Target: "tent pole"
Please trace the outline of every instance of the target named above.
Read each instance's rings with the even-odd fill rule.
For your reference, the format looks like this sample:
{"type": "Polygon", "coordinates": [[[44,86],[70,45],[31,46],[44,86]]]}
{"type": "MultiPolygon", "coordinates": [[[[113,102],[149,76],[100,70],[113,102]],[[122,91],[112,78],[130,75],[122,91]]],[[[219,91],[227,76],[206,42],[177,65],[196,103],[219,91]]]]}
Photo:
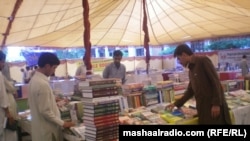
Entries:
{"type": "Polygon", "coordinates": [[[84,36],[83,40],[85,48],[85,54],[83,58],[83,62],[85,63],[87,69],[86,76],[91,75],[92,73],[91,55],[91,50],[90,33],[90,29],[89,12],[89,5],[88,0],[82,0],[83,11],[83,15],[84,31],[84,36]]]}
{"type": "Polygon", "coordinates": [[[146,8],[146,4],[145,0],[143,0],[143,30],[145,34],[144,37],[144,47],[146,51],[146,73],[149,74],[149,65],[150,57],[149,48],[149,44],[148,44],[150,40],[149,37],[147,23],[147,17],[146,8]]]}

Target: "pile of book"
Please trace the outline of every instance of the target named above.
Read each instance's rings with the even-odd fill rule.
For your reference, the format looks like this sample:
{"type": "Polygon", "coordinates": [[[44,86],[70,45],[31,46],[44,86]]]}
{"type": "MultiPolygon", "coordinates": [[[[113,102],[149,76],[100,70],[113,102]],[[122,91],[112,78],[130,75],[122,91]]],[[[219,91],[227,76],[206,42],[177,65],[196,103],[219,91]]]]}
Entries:
{"type": "Polygon", "coordinates": [[[143,89],[143,102],[144,106],[148,106],[158,104],[160,102],[158,90],[157,90],[156,86],[152,85],[147,85],[149,86],[145,86],[143,89]]]}
{"type": "Polygon", "coordinates": [[[141,119],[141,113],[147,111],[146,107],[143,106],[138,108],[132,109],[134,108],[124,110],[119,117],[120,124],[123,125],[146,125],[151,124],[151,121],[150,121],[146,119],[141,119]]]}
{"type": "Polygon", "coordinates": [[[85,87],[81,86],[82,90],[83,114],[83,122],[86,127],[85,132],[85,137],[87,141],[97,141],[110,140],[110,141],[119,139],[118,138],[119,116],[120,108],[119,101],[119,97],[115,97],[119,95],[119,87],[121,87],[117,85],[116,80],[110,79],[106,79],[108,80],[97,80],[85,82],[84,82],[85,87]]]}
{"type": "Polygon", "coordinates": [[[85,129],[86,127],[82,124],[81,124],[68,128],[64,128],[63,131],[63,136],[65,140],[70,141],[85,141],[85,129]]]}
{"type": "Polygon", "coordinates": [[[156,87],[157,87],[159,91],[160,103],[165,102],[173,102],[175,100],[174,89],[174,85],[173,81],[169,81],[171,80],[167,81],[158,81],[156,87]]]}
{"type": "Polygon", "coordinates": [[[174,83],[174,93],[175,95],[184,94],[184,93],[186,90],[188,86],[188,82],[181,82],[179,83],[174,83]]]}
{"type": "Polygon", "coordinates": [[[129,83],[131,84],[126,84],[122,86],[123,91],[122,93],[125,98],[127,101],[128,108],[136,108],[140,107],[144,105],[143,102],[142,98],[143,88],[145,86],[141,83],[129,83]]]}
{"type": "Polygon", "coordinates": [[[106,101],[102,101],[91,103],[85,103],[84,106],[84,113],[83,120],[85,127],[86,125],[85,137],[87,141],[91,141],[114,140],[118,139],[119,115],[119,111],[120,109],[119,104],[119,100],[104,100],[106,101]]]}
{"type": "Polygon", "coordinates": [[[115,96],[121,94],[122,91],[121,86],[117,80],[118,79],[104,79],[100,80],[96,80],[82,81],[78,83],[78,86],[82,93],[82,97],[85,98],[94,98],[108,96],[115,96]]]}

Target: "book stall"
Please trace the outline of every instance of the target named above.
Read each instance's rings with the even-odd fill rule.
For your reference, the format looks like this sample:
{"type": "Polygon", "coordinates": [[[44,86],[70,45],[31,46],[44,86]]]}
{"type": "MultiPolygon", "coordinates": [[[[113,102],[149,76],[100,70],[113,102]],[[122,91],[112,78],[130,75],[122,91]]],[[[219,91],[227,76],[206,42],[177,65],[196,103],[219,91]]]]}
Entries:
{"type": "MultiPolygon", "coordinates": [[[[59,98],[57,102],[63,120],[71,120],[78,124],[74,127],[63,130],[65,140],[72,141],[77,141],[108,140],[114,141],[119,139],[119,133],[118,131],[119,125],[127,124],[132,125],[192,125],[198,124],[198,119],[197,115],[195,99],[190,99],[184,106],[179,109],[176,108],[171,111],[165,109],[166,105],[174,101],[183,94],[188,84],[187,79],[178,79],[182,81],[165,80],[164,81],[155,76],[150,76],[146,77],[144,76],[135,76],[134,80],[122,85],[120,80],[116,79],[95,79],[83,81],[75,80],[55,81],[51,82],[51,87],[53,88],[54,92],[59,98]]],[[[244,81],[240,80],[226,80],[220,82],[225,91],[226,98],[234,124],[250,124],[250,97],[249,90],[244,90],[244,81]]],[[[20,112],[21,119],[20,124],[22,131],[32,134],[30,128],[30,121],[33,118],[29,116],[29,111],[20,112]]]]}

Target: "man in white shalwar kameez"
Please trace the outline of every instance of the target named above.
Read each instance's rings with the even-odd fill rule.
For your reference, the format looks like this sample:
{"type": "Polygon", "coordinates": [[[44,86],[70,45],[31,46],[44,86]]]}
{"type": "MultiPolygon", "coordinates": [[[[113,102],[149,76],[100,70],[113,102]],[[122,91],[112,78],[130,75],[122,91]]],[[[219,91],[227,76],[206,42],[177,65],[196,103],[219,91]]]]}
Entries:
{"type": "Polygon", "coordinates": [[[6,117],[5,109],[9,106],[8,99],[6,92],[5,86],[4,83],[4,77],[3,79],[4,75],[3,77],[2,72],[0,72],[0,107],[1,105],[0,112],[0,141],[4,141],[5,140],[4,135],[4,121],[6,117]]]}
{"type": "MultiPolygon", "coordinates": [[[[6,91],[9,103],[8,109],[10,113],[14,120],[18,120],[19,119],[18,116],[16,100],[15,99],[14,94],[17,94],[17,92],[16,88],[15,88],[13,83],[10,81],[4,76],[4,82],[6,89],[6,91]]],[[[11,130],[5,129],[5,141],[18,141],[17,131],[13,131],[11,130]]]]}
{"type": "MultiPolygon", "coordinates": [[[[0,72],[0,141],[10,141],[10,140],[6,134],[7,132],[4,131],[8,129],[4,129],[4,121],[7,117],[9,119],[10,123],[13,123],[14,118],[9,110],[10,105],[8,96],[6,92],[6,89],[4,79],[5,79],[1,71],[0,72]]],[[[1,51],[0,52],[0,71],[4,67],[6,55],[1,51]]]]}
{"type": "Polygon", "coordinates": [[[52,53],[42,53],[38,59],[38,63],[39,67],[29,83],[29,90],[28,101],[31,112],[31,117],[32,141],[62,141],[63,139],[62,132],[62,127],[67,128],[68,128],[74,125],[74,123],[70,122],[66,122],[61,119],[60,112],[57,106],[55,97],[50,86],[48,77],[55,72],[55,70],[59,64],[60,62],[56,55],[52,53]]]}

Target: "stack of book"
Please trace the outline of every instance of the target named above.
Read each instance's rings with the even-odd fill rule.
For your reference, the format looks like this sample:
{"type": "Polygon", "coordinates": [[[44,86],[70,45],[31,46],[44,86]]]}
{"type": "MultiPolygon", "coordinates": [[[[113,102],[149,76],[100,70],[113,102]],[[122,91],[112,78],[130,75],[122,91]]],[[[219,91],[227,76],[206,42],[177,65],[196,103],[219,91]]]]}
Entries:
{"type": "Polygon", "coordinates": [[[158,90],[157,90],[156,86],[152,85],[147,85],[149,86],[144,87],[143,92],[143,102],[144,106],[150,106],[156,104],[158,104],[160,102],[158,90]]]}
{"type": "Polygon", "coordinates": [[[145,119],[150,121],[152,125],[153,124],[158,124],[163,125],[168,123],[166,122],[161,118],[159,114],[154,113],[150,111],[145,111],[141,113],[142,119],[145,119]]]}
{"type": "Polygon", "coordinates": [[[158,81],[156,86],[157,86],[159,92],[160,102],[160,103],[173,102],[175,100],[174,91],[174,85],[173,81],[158,81]]]}
{"type": "Polygon", "coordinates": [[[143,88],[145,86],[141,83],[129,83],[131,84],[127,84],[123,85],[123,93],[122,91],[123,96],[127,101],[128,108],[136,108],[140,107],[144,105],[143,102],[142,98],[143,88]]]}
{"type": "Polygon", "coordinates": [[[82,81],[78,83],[78,87],[82,93],[82,97],[85,98],[93,98],[109,96],[115,96],[121,94],[122,91],[121,86],[122,85],[118,84],[117,79],[103,79],[101,80],[96,80],[82,81]]]}
{"type": "Polygon", "coordinates": [[[86,127],[85,133],[85,137],[87,141],[97,141],[110,140],[110,141],[118,139],[119,115],[120,108],[119,105],[119,100],[104,100],[106,101],[102,101],[90,103],[84,103],[84,113],[83,120],[84,124],[86,127]]]}
{"type": "Polygon", "coordinates": [[[110,140],[110,141],[119,139],[118,138],[119,116],[120,109],[119,98],[120,91],[120,87],[121,86],[116,83],[116,79],[107,79],[103,80],[92,80],[79,83],[79,85],[82,90],[83,114],[83,122],[86,127],[85,133],[85,137],[87,141],[97,141],[110,140]]]}
{"type": "Polygon", "coordinates": [[[86,127],[82,124],[81,124],[68,128],[64,128],[63,131],[63,135],[65,140],[70,141],[85,141],[85,129],[86,127]]]}
{"type": "Polygon", "coordinates": [[[188,82],[181,82],[179,83],[174,83],[174,93],[175,95],[184,94],[184,93],[186,90],[188,86],[188,82]]]}

